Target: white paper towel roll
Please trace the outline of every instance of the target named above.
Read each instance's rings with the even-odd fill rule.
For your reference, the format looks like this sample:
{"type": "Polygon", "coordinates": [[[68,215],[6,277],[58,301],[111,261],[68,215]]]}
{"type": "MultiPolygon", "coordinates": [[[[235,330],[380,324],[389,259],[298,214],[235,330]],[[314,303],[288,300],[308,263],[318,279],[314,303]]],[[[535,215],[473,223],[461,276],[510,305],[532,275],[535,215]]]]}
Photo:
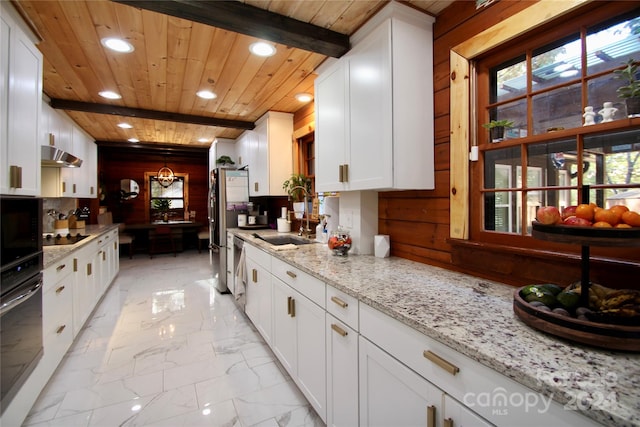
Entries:
{"type": "Polygon", "coordinates": [[[389,256],[390,250],[390,237],[387,235],[374,235],[374,253],[376,257],[384,258],[389,256]]]}
{"type": "Polygon", "coordinates": [[[279,218],[287,218],[287,209],[288,211],[287,207],[282,207],[281,210],[281,217],[279,218]]]}

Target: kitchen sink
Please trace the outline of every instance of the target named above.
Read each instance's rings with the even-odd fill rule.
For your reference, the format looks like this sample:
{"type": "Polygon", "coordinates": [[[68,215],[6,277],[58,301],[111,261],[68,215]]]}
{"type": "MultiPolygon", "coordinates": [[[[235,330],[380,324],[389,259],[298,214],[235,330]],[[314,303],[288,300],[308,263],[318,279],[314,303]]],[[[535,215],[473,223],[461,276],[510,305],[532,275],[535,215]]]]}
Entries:
{"type": "Polygon", "coordinates": [[[273,245],[284,245],[288,244],[301,245],[310,244],[314,242],[309,239],[299,237],[291,236],[280,236],[264,237],[260,236],[259,238],[273,245]]]}

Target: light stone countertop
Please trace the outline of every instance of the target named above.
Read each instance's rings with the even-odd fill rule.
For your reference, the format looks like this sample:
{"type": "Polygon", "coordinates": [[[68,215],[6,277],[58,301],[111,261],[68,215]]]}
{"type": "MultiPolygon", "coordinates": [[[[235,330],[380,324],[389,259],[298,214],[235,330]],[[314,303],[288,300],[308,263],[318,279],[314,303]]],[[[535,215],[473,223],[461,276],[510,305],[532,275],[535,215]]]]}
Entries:
{"type": "MultiPolygon", "coordinates": [[[[579,401],[588,402],[578,405],[582,413],[607,426],[640,426],[640,354],[608,351],[567,341],[561,338],[545,334],[526,325],[515,316],[513,309],[513,295],[515,288],[507,285],[396,257],[385,258],[363,255],[334,256],[327,246],[319,243],[299,246],[295,249],[276,251],[267,243],[252,236],[254,231],[231,229],[233,233],[247,242],[300,269],[432,338],[516,381],[563,404],[579,401]],[[605,399],[604,404],[590,404],[589,402],[601,402],[602,392],[605,399]]],[[[259,230],[261,236],[281,234],[271,230],[259,230]]]]}
{"type": "Polygon", "coordinates": [[[65,245],[47,246],[43,247],[43,266],[45,269],[60,260],[71,254],[97,238],[101,235],[118,228],[118,224],[111,224],[107,225],[87,225],[84,229],[72,230],[74,235],[77,233],[90,236],[72,245],[65,245]]]}

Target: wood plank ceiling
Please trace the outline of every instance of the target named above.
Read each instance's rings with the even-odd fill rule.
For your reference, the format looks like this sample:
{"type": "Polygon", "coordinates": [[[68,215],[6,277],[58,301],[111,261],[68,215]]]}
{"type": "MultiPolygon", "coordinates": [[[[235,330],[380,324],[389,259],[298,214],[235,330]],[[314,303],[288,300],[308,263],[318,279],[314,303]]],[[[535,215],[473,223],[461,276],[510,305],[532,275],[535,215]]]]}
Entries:
{"type": "MultiPolygon", "coordinates": [[[[175,144],[192,147],[208,147],[215,138],[236,138],[267,111],[294,112],[304,106],[293,97],[300,92],[313,93],[314,70],[330,55],[341,56],[341,52],[327,53],[327,39],[333,40],[332,36],[349,36],[386,4],[386,0],[250,0],[243,2],[223,2],[232,9],[248,7],[258,13],[241,12],[241,20],[228,15],[223,25],[214,26],[170,15],[196,10],[194,19],[206,18],[207,7],[213,7],[221,2],[200,2],[189,0],[141,1],[71,0],[13,1],[35,28],[42,40],[38,46],[44,56],[44,91],[54,107],[66,110],[75,122],[100,143],[123,143],[134,137],[142,144],[175,144]],[[278,53],[266,59],[249,53],[248,45],[261,39],[274,41],[278,53]],[[102,47],[101,38],[122,37],[136,48],[132,53],[114,53],[102,47]],[[212,101],[196,97],[196,91],[207,88],[218,95],[212,101]],[[115,91],[123,97],[117,100],[106,100],[97,94],[105,90],[115,91]],[[296,33],[282,34],[282,29],[298,27],[296,20],[305,23],[296,42],[296,33]],[[174,10],[161,13],[147,9],[155,2],[174,10]],[[134,128],[121,130],[117,123],[127,122],[134,128]],[[257,38],[255,32],[257,27],[263,28],[263,37],[257,38]],[[252,24],[250,18],[255,15],[259,21],[252,24]],[[290,41],[287,46],[278,40],[290,41]]],[[[435,16],[455,0],[415,0],[407,2],[435,16]]]]}

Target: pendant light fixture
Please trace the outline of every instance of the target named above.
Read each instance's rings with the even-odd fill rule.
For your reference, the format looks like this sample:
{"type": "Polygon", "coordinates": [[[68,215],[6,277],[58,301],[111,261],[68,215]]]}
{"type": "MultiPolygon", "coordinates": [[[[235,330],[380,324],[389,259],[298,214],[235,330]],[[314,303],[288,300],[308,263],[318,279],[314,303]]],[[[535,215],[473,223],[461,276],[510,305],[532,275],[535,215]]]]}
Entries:
{"type": "Polygon", "coordinates": [[[157,179],[161,186],[166,188],[170,186],[173,182],[175,177],[174,172],[167,166],[165,157],[165,163],[163,167],[159,169],[157,175],[157,179]]]}

